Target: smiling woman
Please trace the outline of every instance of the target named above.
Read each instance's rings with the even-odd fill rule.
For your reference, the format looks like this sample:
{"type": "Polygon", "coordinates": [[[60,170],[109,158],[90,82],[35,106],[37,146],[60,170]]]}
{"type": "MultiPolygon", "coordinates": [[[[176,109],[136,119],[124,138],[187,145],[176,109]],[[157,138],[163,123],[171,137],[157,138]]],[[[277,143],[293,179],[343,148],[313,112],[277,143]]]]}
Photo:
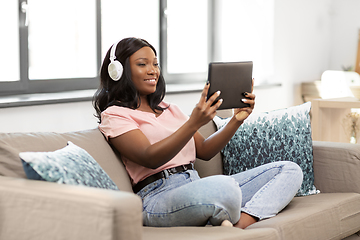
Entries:
{"type": "Polygon", "coordinates": [[[121,158],[131,179],[133,190],[143,200],[143,224],[149,226],[196,226],[210,224],[215,225],[224,225],[245,228],[259,220],[274,216],[289,203],[300,186],[302,179],[302,170],[294,163],[285,161],[267,164],[247,172],[231,176],[214,176],[201,179],[193,166],[196,159],[209,160],[219,152],[253,110],[256,96],[252,92],[246,92],[243,102],[248,104],[246,107],[235,109],[233,117],[222,129],[205,139],[198,130],[214,118],[218,109],[222,103],[221,99],[215,102],[220,94],[219,90],[208,98],[209,83],[205,85],[198,101],[190,116],[186,115],[174,104],[170,104],[163,101],[165,90],[163,77],[158,67],[155,48],[146,41],[138,38],[126,38],[111,47],[104,60],[101,70],[101,84],[93,99],[100,123],[99,128],[111,145],[121,154],[121,158]],[[108,68],[114,61],[114,51],[116,60],[123,66],[120,79],[111,77],[108,68]]]}

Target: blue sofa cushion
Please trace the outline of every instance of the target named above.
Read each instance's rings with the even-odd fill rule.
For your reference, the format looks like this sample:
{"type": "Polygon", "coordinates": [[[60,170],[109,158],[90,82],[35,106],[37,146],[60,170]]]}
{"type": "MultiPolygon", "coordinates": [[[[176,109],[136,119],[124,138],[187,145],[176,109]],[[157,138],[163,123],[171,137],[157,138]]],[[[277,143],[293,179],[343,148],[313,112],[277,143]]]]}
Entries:
{"type": "Polygon", "coordinates": [[[43,180],[51,182],[55,182],[64,184],[81,185],[99,188],[118,190],[117,186],[115,184],[97,162],[93,159],[91,155],[81,148],[69,141],[67,145],[63,148],[52,152],[23,152],[19,153],[20,159],[22,160],[24,171],[29,179],[38,180],[43,180]]]}
{"type": "MultiPolygon", "coordinates": [[[[292,161],[298,164],[302,169],[304,176],[302,185],[296,196],[303,196],[317,193],[314,183],[313,160],[313,154],[311,132],[310,115],[311,103],[309,102],[301,105],[264,113],[252,113],[239,128],[229,142],[222,151],[223,157],[224,174],[229,175],[235,174],[261,165],[267,163],[277,161],[292,161]]],[[[222,128],[231,118],[226,118],[214,117],[214,121],[218,129],[222,128]]]]}

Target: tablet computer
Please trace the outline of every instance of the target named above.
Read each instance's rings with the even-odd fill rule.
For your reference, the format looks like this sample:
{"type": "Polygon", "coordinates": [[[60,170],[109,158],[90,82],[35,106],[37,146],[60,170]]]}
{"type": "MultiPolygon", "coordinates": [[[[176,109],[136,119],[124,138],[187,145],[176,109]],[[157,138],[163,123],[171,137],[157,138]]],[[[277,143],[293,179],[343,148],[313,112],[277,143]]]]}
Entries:
{"type": "Polygon", "coordinates": [[[227,109],[247,107],[250,105],[242,102],[242,99],[246,97],[242,94],[245,92],[251,93],[252,87],[252,77],[253,61],[248,61],[246,62],[214,62],[209,64],[208,79],[210,86],[208,93],[207,99],[211,98],[211,95],[218,91],[221,91],[221,93],[214,103],[215,104],[219,99],[223,99],[223,102],[219,108],[219,109],[227,109]]]}

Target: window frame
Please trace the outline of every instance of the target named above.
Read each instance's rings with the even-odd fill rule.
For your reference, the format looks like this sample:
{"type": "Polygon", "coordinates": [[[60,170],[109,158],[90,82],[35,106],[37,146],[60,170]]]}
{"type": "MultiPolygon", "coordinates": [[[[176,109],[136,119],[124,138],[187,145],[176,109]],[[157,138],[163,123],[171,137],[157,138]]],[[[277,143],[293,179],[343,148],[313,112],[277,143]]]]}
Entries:
{"type": "MultiPolygon", "coordinates": [[[[20,80],[16,81],[8,81],[0,82],[0,96],[8,96],[22,94],[45,93],[54,93],[70,91],[94,89],[98,88],[99,82],[99,73],[96,77],[90,78],[76,78],[52,79],[30,80],[28,72],[29,65],[28,34],[28,28],[25,24],[26,14],[28,13],[22,11],[21,7],[23,3],[27,4],[27,0],[19,0],[19,38],[20,70],[20,80]]],[[[95,15],[96,22],[95,24],[96,32],[96,63],[97,69],[100,69],[101,63],[101,0],[95,0],[96,17],[95,15]]]]}
{"type": "MultiPolygon", "coordinates": [[[[57,93],[81,90],[93,90],[98,88],[100,82],[99,71],[96,77],[90,78],[70,78],[64,79],[30,80],[28,73],[29,64],[28,41],[28,28],[25,24],[26,14],[21,9],[22,3],[28,0],[18,0],[19,14],[19,28],[20,80],[16,81],[0,82],[0,97],[7,97],[16,95],[20,95],[44,93],[57,93]]],[[[202,85],[207,79],[207,72],[197,73],[169,74],[167,70],[167,27],[166,14],[167,0],[159,0],[159,33],[159,42],[160,66],[167,84],[171,92],[198,91],[202,85]]],[[[219,43],[219,39],[216,37],[219,30],[218,22],[219,12],[216,11],[217,7],[217,0],[208,0],[208,34],[207,38],[208,50],[208,62],[218,61],[219,57],[216,47],[219,43]]],[[[102,51],[101,8],[101,0],[95,0],[96,18],[96,63],[97,69],[100,69],[102,62],[102,51]]],[[[267,83],[270,85],[275,83],[267,83]]]]}

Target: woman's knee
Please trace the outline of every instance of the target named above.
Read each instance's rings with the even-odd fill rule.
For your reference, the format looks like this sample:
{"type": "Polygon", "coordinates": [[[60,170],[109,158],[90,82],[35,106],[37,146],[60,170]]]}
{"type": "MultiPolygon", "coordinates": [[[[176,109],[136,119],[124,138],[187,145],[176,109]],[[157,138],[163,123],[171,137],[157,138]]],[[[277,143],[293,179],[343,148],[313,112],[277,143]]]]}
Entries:
{"type": "Polygon", "coordinates": [[[203,178],[204,182],[206,182],[206,186],[208,189],[208,191],[212,192],[212,198],[216,198],[219,197],[219,199],[234,199],[239,200],[239,197],[241,200],[241,190],[238,183],[235,180],[235,179],[229,176],[221,175],[215,175],[217,176],[206,177],[208,178],[203,178]]]}
{"type": "Polygon", "coordinates": [[[209,177],[208,185],[208,194],[204,194],[209,198],[208,200],[219,206],[226,208],[224,209],[229,209],[229,211],[235,211],[240,210],[242,198],[242,193],[238,183],[230,176],[226,176],[218,175],[220,176],[209,177]]]}
{"type": "Polygon", "coordinates": [[[241,190],[238,184],[232,177],[219,175],[219,176],[208,177],[208,179],[204,178],[203,180],[207,181],[207,187],[205,195],[207,202],[214,206],[214,210],[210,219],[210,222],[214,225],[220,225],[222,221],[227,220],[234,222],[238,221],[240,217],[241,208],[242,196],[241,190]]]}

